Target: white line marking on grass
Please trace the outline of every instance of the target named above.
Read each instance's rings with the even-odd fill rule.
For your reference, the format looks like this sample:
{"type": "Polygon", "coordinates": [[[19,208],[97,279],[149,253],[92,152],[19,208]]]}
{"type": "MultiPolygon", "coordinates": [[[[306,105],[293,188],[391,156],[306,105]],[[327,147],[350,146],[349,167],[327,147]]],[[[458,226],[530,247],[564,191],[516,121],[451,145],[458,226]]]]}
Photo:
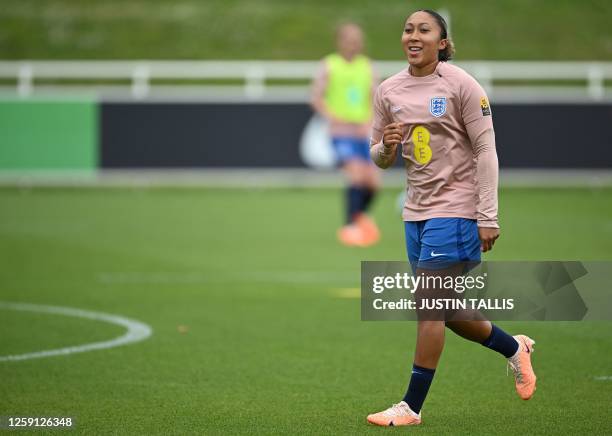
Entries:
{"type": "Polygon", "coordinates": [[[612,376],[595,376],[594,379],[598,381],[612,381],[612,376]]]}
{"type": "Polygon", "coordinates": [[[9,361],[15,361],[71,354],[111,348],[125,345],[147,339],[152,333],[152,328],[147,324],[121,316],[66,307],[42,305],[22,303],[0,302],[0,309],[35,312],[77,317],[106,322],[112,324],[122,326],[128,330],[123,335],[107,341],[90,343],[74,346],[15,355],[10,355],[0,356],[0,362],[9,361]]]}

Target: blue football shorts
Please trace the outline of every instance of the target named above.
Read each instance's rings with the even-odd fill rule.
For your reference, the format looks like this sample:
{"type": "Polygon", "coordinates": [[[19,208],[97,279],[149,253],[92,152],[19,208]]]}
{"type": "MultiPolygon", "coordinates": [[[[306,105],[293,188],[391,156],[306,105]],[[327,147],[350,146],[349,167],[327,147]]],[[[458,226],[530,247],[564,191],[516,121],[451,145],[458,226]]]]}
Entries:
{"type": "Polygon", "coordinates": [[[346,161],[356,159],[366,161],[370,161],[369,139],[365,138],[341,137],[333,137],[332,142],[336,157],[337,164],[342,164],[346,161]]]}
{"type": "Polygon", "coordinates": [[[446,268],[460,262],[479,263],[481,259],[480,242],[476,220],[461,218],[433,218],[422,221],[405,221],[405,230],[406,244],[409,260],[413,268],[434,269],[446,268]]]}

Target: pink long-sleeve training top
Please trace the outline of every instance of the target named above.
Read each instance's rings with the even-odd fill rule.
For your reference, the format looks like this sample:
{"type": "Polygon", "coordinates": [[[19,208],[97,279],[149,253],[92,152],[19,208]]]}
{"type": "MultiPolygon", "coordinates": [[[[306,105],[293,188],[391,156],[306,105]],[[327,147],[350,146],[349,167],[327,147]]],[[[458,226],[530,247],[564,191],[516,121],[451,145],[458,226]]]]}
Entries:
{"type": "Polygon", "coordinates": [[[383,150],[382,139],[385,126],[394,122],[404,123],[401,152],[407,172],[407,195],[403,213],[403,221],[418,221],[438,217],[460,217],[477,220],[480,227],[498,227],[497,202],[498,166],[491,110],[486,93],[474,78],[459,67],[440,61],[433,74],[423,77],[412,76],[407,68],[384,81],[378,88],[374,96],[373,144],[372,154],[375,160],[383,150]]]}

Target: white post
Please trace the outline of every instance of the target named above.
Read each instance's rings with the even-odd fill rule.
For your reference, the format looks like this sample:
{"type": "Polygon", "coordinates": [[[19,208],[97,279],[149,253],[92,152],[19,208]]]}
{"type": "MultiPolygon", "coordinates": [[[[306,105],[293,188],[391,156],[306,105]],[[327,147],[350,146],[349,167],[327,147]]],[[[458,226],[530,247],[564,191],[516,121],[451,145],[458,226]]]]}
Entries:
{"type": "Polygon", "coordinates": [[[150,88],[149,80],[150,74],[150,69],[148,65],[140,65],[135,67],[132,74],[132,96],[136,99],[140,99],[145,98],[149,94],[150,88]]]}
{"type": "Polygon", "coordinates": [[[265,93],[265,69],[260,65],[253,65],[246,68],[245,73],[245,85],[244,90],[246,98],[254,99],[262,98],[265,93]]]}
{"type": "Polygon", "coordinates": [[[442,16],[446,22],[447,26],[447,33],[450,37],[451,33],[451,15],[449,10],[445,8],[441,8],[437,10],[438,14],[442,16]]]}
{"type": "Polygon", "coordinates": [[[20,97],[24,98],[28,96],[32,93],[33,89],[33,70],[31,64],[23,64],[19,67],[18,74],[17,92],[20,97]]]}
{"type": "Polygon", "coordinates": [[[595,64],[590,64],[588,70],[588,93],[591,98],[595,100],[599,101],[603,99],[605,93],[603,73],[601,67],[595,64]]]}

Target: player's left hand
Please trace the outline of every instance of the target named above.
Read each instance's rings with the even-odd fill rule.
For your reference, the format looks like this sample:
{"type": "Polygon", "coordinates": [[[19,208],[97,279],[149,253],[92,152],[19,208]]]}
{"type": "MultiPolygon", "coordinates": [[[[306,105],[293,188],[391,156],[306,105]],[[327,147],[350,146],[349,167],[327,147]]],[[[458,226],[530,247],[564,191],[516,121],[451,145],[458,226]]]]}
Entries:
{"type": "Polygon", "coordinates": [[[478,227],[479,238],[481,242],[481,251],[486,252],[492,249],[495,242],[499,237],[501,231],[497,228],[478,227]]]}

